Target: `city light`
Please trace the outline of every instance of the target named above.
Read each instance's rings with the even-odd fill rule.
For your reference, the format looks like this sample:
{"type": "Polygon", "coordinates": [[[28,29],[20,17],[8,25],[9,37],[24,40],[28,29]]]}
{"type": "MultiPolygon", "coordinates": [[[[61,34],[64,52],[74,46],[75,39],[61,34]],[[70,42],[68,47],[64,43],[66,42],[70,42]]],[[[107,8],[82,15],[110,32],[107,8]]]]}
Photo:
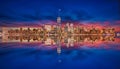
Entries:
{"type": "Polygon", "coordinates": [[[57,53],[61,54],[61,47],[65,47],[64,46],[68,48],[71,47],[75,47],[83,45],[89,46],[89,47],[93,45],[97,47],[99,47],[97,46],[106,42],[109,43],[115,42],[118,43],[120,40],[116,40],[115,36],[119,36],[119,33],[116,34],[117,31],[115,27],[111,27],[107,26],[107,27],[96,24],[92,25],[94,24],[80,24],[72,23],[68,22],[64,23],[61,22],[61,18],[59,15],[57,18],[57,22],[53,24],[42,24],[38,26],[25,26],[9,27],[0,27],[0,43],[17,43],[15,42],[20,43],[33,43],[31,44],[38,43],[43,44],[45,46],[56,46],[57,48],[57,53]]]}

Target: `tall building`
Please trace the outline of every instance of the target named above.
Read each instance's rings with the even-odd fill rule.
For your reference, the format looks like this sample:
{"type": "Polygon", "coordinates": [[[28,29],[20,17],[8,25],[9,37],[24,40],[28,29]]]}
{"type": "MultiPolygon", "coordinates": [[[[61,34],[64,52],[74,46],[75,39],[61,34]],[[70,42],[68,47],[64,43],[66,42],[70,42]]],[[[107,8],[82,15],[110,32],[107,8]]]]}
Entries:
{"type": "MultiPolygon", "coordinates": [[[[61,27],[61,17],[60,17],[60,11],[61,11],[61,9],[59,9],[59,11],[58,10],[57,25],[58,27],[57,27],[58,35],[60,35],[60,27],[61,27]]],[[[59,39],[57,40],[57,52],[59,54],[61,53],[61,44],[60,44],[60,40],[59,39]]],[[[59,38],[59,37],[58,37],[59,38]]]]}

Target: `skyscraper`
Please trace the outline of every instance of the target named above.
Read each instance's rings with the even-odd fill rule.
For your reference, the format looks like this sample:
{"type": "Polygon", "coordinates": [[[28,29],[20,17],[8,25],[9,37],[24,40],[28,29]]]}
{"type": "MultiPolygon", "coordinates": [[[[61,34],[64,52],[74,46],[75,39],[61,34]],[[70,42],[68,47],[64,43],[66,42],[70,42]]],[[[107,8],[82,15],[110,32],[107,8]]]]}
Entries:
{"type": "MultiPolygon", "coordinates": [[[[57,27],[58,35],[60,35],[60,31],[61,23],[61,19],[60,15],[61,9],[59,9],[58,12],[57,23],[57,27]]],[[[57,53],[60,54],[61,52],[61,47],[60,40],[58,38],[57,43],[57,53]]],[[[57,37],[59,38],[61,37],[57,37]]]]}

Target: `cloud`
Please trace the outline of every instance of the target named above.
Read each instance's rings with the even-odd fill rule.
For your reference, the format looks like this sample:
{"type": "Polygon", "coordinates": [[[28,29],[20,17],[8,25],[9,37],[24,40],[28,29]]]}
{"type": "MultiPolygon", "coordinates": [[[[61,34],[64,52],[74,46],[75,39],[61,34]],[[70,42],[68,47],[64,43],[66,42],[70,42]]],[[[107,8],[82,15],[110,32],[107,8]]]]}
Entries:
{"type": "Polygon", "coordinates": [[[0,15],[0,20],[10,20],[14,18],[6,14],[2,13],[0,15]]]}
{"type": "Polygon", "coordinates": [[[89,13],[84,10],[75,10],[69,11],[65,10],[64,13],[63,11],[61,16],[63,20],[68,21],[85,21],[90,20],[94,18],[96,17],[91,16],[93,15],[87,14],[89,13]]]}
{"type": "Polygon", "coordinates": [[[37,16],[29,14],[25,14],[21,15],[24,19],[33,20],[40,20],[41,18],[37,16]]]}
{"type": "Polygon", "coordinates": [[[95,18],[93,16],[89,14],[85,11],[83,10],[79,10],[81,11],[73,11],[73,14],[76,15],[77,19],[80,20],[89,20],[95,18]]]}

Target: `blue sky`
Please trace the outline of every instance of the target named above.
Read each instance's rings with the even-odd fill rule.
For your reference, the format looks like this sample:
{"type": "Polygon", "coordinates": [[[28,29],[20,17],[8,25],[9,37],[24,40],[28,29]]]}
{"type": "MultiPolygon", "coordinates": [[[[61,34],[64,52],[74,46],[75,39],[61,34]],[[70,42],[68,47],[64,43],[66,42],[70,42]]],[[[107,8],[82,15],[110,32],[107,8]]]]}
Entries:
{"type": "Polygon", "coordinates": [[[72,21],[111,21],[120,20],[119,1],[117,0],[0,0],[0,21],[31,21],[48,20],[56,20],[56,18],[58,14],[58,10],[59,8],[62,9],[61,14],[62,20],[65,21],[67,20],[72,21]]]}

